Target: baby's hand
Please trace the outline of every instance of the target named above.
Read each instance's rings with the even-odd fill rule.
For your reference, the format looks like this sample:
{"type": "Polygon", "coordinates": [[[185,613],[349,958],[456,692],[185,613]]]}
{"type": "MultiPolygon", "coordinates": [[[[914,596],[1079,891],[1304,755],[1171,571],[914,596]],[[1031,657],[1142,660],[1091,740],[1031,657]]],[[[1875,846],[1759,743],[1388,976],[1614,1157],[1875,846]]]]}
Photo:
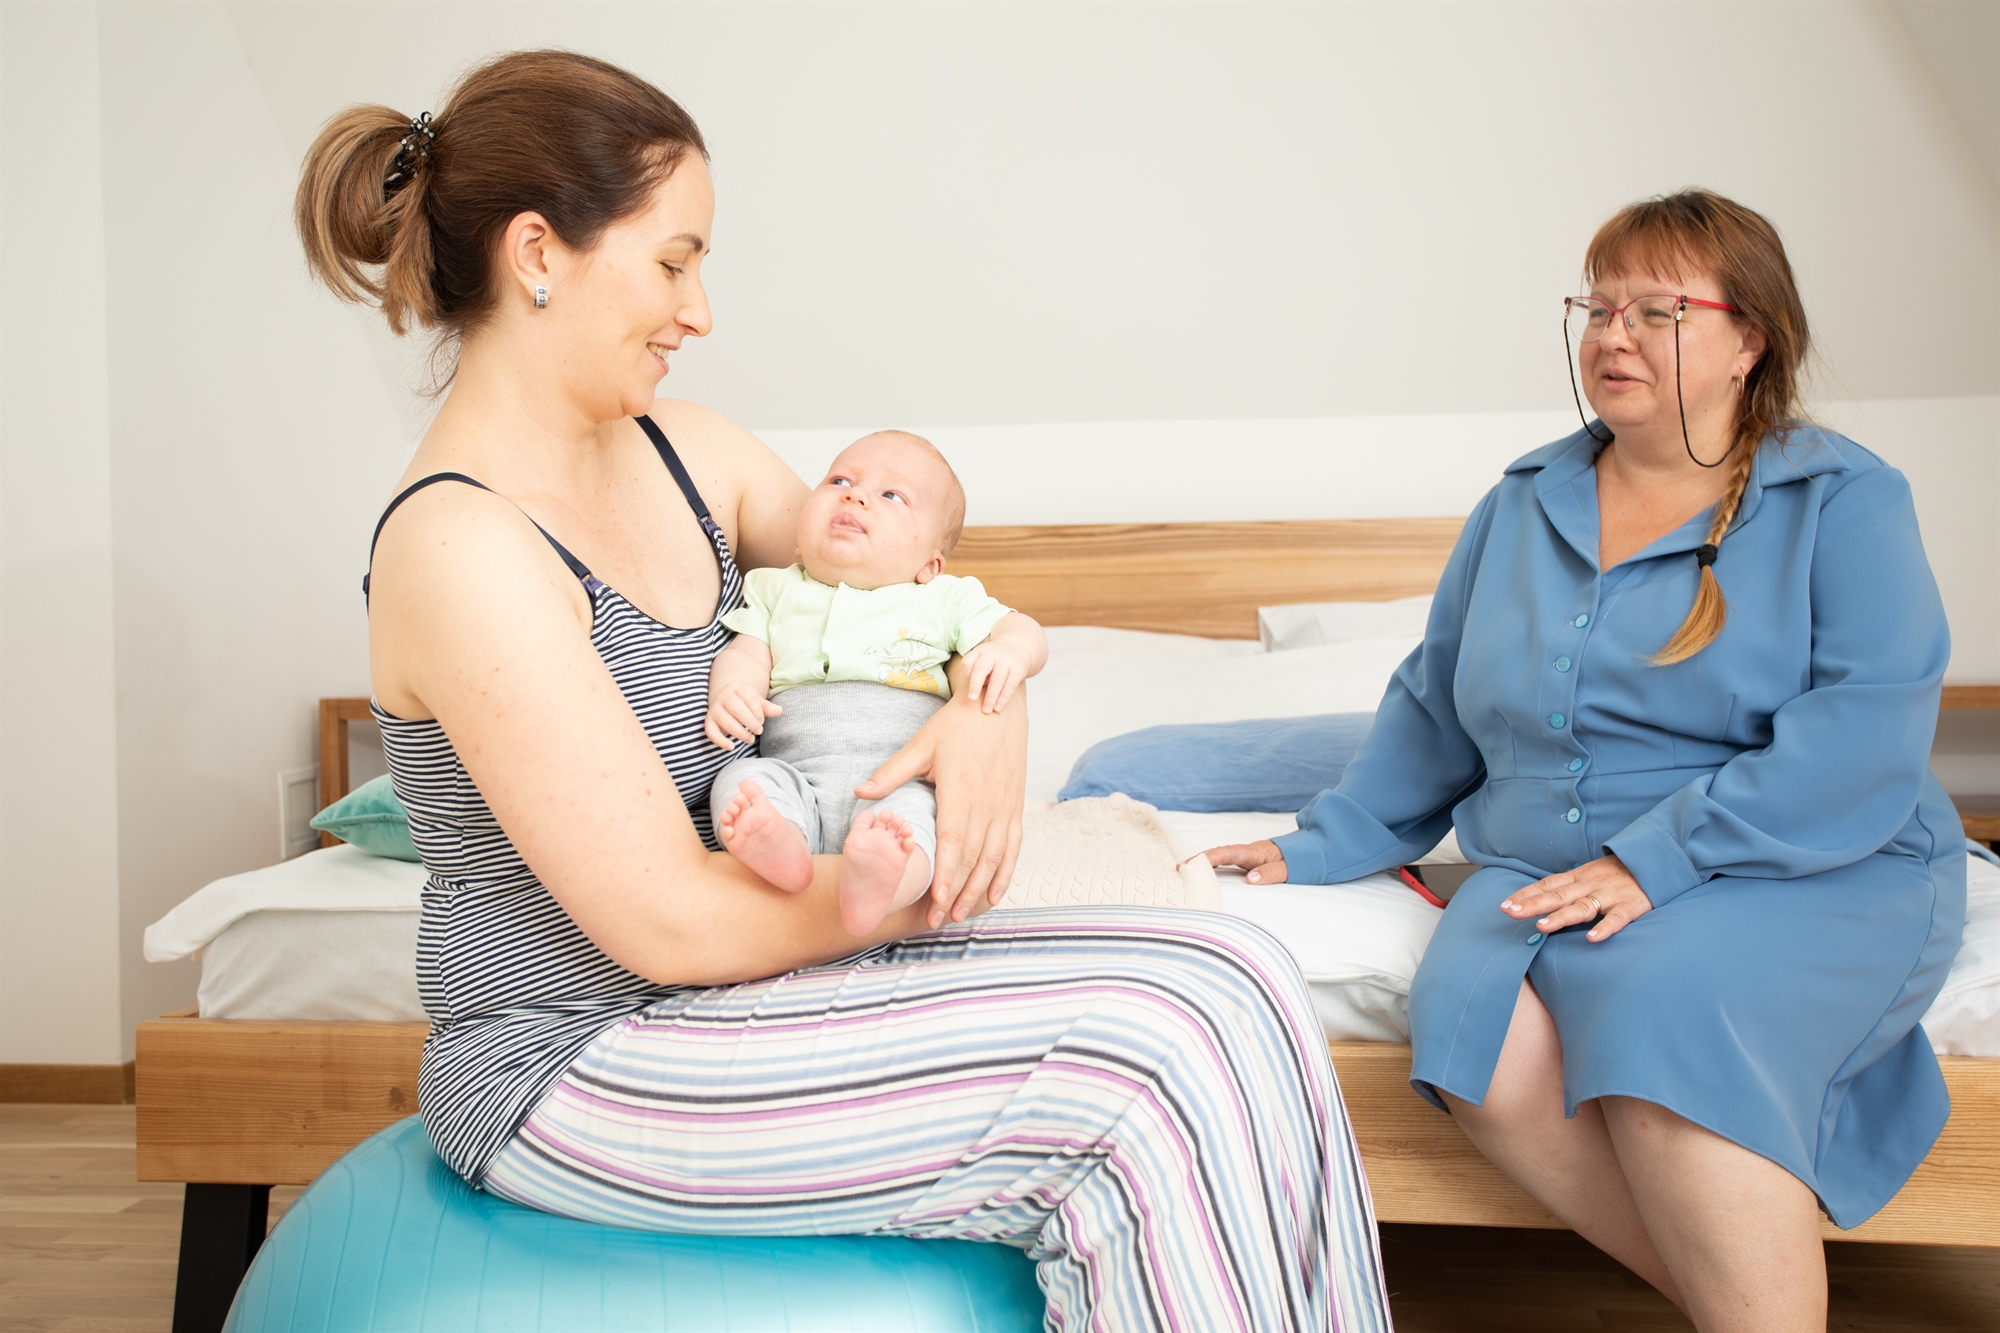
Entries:
{"type": "Polygon", "coordinates": [[[758,691],[742,683],[713,679],[703,730],[708,739],[720,748],[731,749],[737,742],[754,743],[761,734],[765,718],[782,714],[783,709],[758,691]]]}
{"type": "Polygon", "coordinates": [[[979,702],[983,712],[992,713],[1005,708],[1015,691],[1037,665],[1026,648],[1014,641],[989,638],[965,653],[963,659],[966,670],[966,686],[968,695],[979,702]]]}

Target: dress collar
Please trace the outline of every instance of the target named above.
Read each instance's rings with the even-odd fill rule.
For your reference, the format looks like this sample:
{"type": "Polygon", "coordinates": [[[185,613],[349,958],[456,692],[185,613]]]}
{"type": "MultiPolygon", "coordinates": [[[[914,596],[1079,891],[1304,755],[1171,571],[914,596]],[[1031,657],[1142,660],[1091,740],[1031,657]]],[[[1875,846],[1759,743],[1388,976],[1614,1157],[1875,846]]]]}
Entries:
{"type": "MultiPolygon", "coordinates": [[[[1594,461],[1600,445],[1585,429],[1529,453],[1507,467],[1507,474],[1535,472],[1534,491],[1547,517],[1566,542],[1595,569],[1599,544],[1599,514],[1596,494],[1594,461]]],[[[1761,444],[1730,532],[1735,532],[1755,516],[1767,489],[1817,476],[1851,470],[1862,450],[1844,437],[1813,426],[1803,426],[1782,437],[1769,434],[1761,444]]],[[[1692,551],[1703,542],[1707,528],[1705,512],[1629,559],[1633,560],[1692,551]]]]}

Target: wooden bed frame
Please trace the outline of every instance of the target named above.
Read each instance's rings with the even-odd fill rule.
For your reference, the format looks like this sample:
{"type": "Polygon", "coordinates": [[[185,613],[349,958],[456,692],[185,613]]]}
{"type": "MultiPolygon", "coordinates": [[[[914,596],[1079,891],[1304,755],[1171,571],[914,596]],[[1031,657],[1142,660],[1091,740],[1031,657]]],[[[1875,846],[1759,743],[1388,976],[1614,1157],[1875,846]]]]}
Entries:
{"type": "MultiPolygon", "coordinates": [[[[416,1111],[418,1062],[426,1024],[210,1021],[189,1012],[139,1025],[136,1087],[139,1180],[187,1182],[175,1333],[219,1328],[236,1285],[262,1237],[269,1186],[306,1183],[362,1138],[416,1111]]],[[[969,528],[952,559],[952,571],[977,575],[998,598],[1052,625],[1087,624],[1236,638],[1256,638],[1256,606],[1290,602],[1387,599],[1431,593],[1463,520],[1437,519],[969,528]]],[[[1451,1122],[1410,1091],[1408,1045],[1334,1042],[1331,1048],[1381,1221],[1550,1228],[1562,1225],[1483,1159],[1451,1122]]],[[[2000,1247],[2000,1060],[1942,1059],[1954,1109],[1941,1139],[1898,1197],[1852,1232],[1824,1225],[1828,1238],[2000,1247]]],[[[329,804],[347,791],[347,724],[368,716],[366,699],[327,699],[320,702],[321,800],[329,804]]],[[[2000,687],[1956,687],[1946,691],[1945,708],[2000,708],[2000,687]]],[[[1969,834],[2000,839],[2000,815],[1967,816],[1969,834]]]]}

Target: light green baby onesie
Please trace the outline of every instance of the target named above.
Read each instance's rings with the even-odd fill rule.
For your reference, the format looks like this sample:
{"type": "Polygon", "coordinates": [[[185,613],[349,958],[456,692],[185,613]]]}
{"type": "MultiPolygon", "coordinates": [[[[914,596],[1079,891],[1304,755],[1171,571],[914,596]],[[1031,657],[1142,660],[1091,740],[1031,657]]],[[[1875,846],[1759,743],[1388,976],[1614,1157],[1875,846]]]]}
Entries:
{"type": "Polygon", "coordinates": [[[940,664],[984,640],[1010,609],[988,595],[978,579],[941,574],[926,583],[900,583],[867,590],[819,583],[797,566],[755,569],[744,576],[745,604],[722,618],[725,627],[765,642],[773,652],[772,696],[797,685],[835,681],[873,682],[950,698],[949,684],[940,664]]]}

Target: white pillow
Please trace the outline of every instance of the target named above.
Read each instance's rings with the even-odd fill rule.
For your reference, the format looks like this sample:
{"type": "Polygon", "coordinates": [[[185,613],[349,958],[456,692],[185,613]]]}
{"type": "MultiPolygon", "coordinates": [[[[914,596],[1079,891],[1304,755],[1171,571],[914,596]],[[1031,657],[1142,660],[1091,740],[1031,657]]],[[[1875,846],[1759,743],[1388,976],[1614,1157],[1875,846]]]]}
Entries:
{"type": "Polygon", "coordinates": [[[1968,854],[1967,909],[1963,943],[1938,997],[1922,1021],[1937,1054],[2000,1058],[2000,869],[1976,855],[1968,854]]]}
{"type": "Polygon", "coordinates": [[[1224,911],[1263,927],[1291,952],[1308,983],[1317,1015],[1328,1040],[1399,1042],[1408,1041],[1408,996],[1414,973],[1442,913],[1390,874],[1378,874],[1340,885],[1248,885],[1238,873],[1217,872],[1224,911]]]}
{"type": "Polygon", "coordinates": [[[1421,637],[1425,631],[1433,597],[1428,595],[1383,602],[1337,602],[1283,605],[1258,609],[1260,641],[1267,652],[1303,648],[1363,639],[1421,637]]]}

